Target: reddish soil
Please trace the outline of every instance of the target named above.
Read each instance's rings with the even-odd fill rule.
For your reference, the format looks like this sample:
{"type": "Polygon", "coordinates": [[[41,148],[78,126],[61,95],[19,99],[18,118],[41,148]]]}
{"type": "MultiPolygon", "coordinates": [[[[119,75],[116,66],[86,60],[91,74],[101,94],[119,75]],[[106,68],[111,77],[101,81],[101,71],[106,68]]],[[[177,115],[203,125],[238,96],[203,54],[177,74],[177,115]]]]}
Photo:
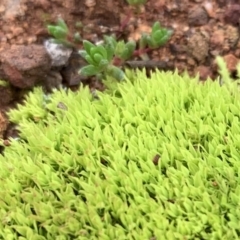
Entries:
{"type": "MultiPolygon", "coordinates": [[[[219,55],[223,56],[227,62],[229,69],[234,76],[236,69],[236,65],[239,61],[240,55],[240,41],[239,36],[240,30],[240,5],[239,0],[232,1],[228,0],[149,0],[141,9],[140,14],[134,15],[130,18],[127,25],[121,33],[122,39],[139,39],[141,32],[150,31],[152,24],[158,20],[162,26],[175,30],[170,40],[165,46],[150,53],[150,59],[159,62],[166,63],[161,65],[162,70],[177,69],[181,72],[187,70],[191,76],[200,73],[200,77],[203,81],[209,76],[213,78],[217,77],[217,69],[214,63],[215,57],[219,55]]],[[[104,34],[108,34],[117,33],[122,22],[126,19],[131,8],[126,1],[122,0],[115,1],[111,0],[11,0],[13,1],[5,0],[0,5],[0,25],[1,29],[0,36],[0,51],[7,49],[12,45],[26,45],[37,43],[42,45],[44,40],[49,38],[46,28],[47,24],[52,23],[60,16],[65,20],[70,29],[73,34],[79,32],[82,38],[95,42],[102,40],[104,34]]],[[[0,134],[6,138],[10,135],[6,130],[5,124],[0,130],[0,134]]],[[[88,81],[91,87],[99,87],[95,81],[88,81]]],[[[2,109],[3,114],[13,104],[9,105],[2,109]]],[[[16,96],[11,96],[14,100],[19,94],[18,89],[15,89],[16,96]]]]}

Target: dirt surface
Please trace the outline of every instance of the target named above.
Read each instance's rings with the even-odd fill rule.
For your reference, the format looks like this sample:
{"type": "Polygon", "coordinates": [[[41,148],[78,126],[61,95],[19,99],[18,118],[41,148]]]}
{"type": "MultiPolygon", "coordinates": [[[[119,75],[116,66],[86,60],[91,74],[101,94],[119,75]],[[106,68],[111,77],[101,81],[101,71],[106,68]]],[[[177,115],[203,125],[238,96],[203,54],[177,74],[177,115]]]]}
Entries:
{"type": "MultiPolygon", "coordinates": [[[[150,53],[150,59],[156,61],[164,63],[162,69],[167,70],[176,68],[181,72],[187,70],[192,76],[199,72],[201,80],[205,80],[209,76],[213,78],[217,77],[217,70],[214,60],[217,55],[223,56],[227,62],[228,67],[233,75],[236,73],[236,65],[239,61],[240,55],[240,41],[239,36],[240,30],[240,5],[239,0],[148,0],[146,4],[141,9],[140,13],[132,16],[121,33],[122,39],[139,39],[142,32],[149,32],[153,23],[158,20],[162,26],[175,30],[171,39],[164,47],[150,53]]],[[[82,38],[95,42],[101,41],[104,34],[118,33],[122,22],[126,19],[131,8],[124,0],[113,1],[109,0],[2,0],[0,4],[0,52],[8,53],[8,50],[15,45],[27,45],[38,44],[42,46],[44,41],[49,38],[46,28],[47,24],[52,23],[60,16],[65,20],[70,29],[73,34],[78,32],[82,38]]],[[[6,104],[0,104],[2,115],[13,104],[14,100],[19,101],[19,85],[15,85],[6,91],[3,87],[0,87],[1,100],[6,104]],[[10,99],[4,102],[3,99],[10,99]]],[[[68,83],[75,82],[77,85],[81,79],[77,74],[77,70],[81,65],[81,61],[77,58],[73,57],[69,62],[68,66],[61,73],[61,78],[68,83]]],[[[102,86],[93,81],[88,82],[92,88],[100,88],[102,86]]],[[[14,61],[21,62],[22,57],[13,54],[11,58],[21,58],[14,61]]],[[[4,138],[9,136],[8,131],[5,131],[4,138]]],[[[0,54],[0,62],[3,62],[3,55],[0,54]]],[[[1,68],[0,71],[0,78],[5,75],[1,75],[1,68]]],[[[81,43],[77,46],[81,49],[81,43]]],[[[6,129],[5,124],[3,129],[6,129]]]]}

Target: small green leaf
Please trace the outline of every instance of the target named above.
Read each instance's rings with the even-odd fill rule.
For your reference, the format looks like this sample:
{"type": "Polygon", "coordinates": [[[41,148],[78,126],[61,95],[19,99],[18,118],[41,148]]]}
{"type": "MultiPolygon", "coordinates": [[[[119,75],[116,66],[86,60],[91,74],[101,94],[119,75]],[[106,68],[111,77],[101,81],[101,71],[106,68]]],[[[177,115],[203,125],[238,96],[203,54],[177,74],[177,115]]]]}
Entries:
{"type": "Polygon", "coordinates": [[[160,31],[158,31],[154,33],[152,37],[153,42],[156,47],[157,47],[167,42],[168,38],[167,40],[167,36],[162,35],[160,31]]]}
{"type": "Polygon", "coordinates": [[[25,237],[26,237],[28,228],[27,226],[22,226],[14,225],[10,227],[12,228],[18,232],[20,234],[25,237]]]}
{"type": "Polygon", "coordinates": [[[148,37],[150,38],[145,37],[145,39],[148,43],[149,47],[153,48],[157,48],[165,44],[170,38],[172,34],[172,31],[161,27],[159,22],[155,22],[152,27],[152,31],[150,36],[148,37]]]}
{"type": "Polygon", "coordinates": [[[110,61],[113,59],[114,53],[114,48],[110,47],[112,46],[108,46],[106,47],[107,55],[107,60],[110,61]]]}
{"type": "Polygon", "coordinates": [[[115,38],[116,37],[110,36],[108,36],[104,35],[104,46],[109,45],[113,46],[115,48],[117,44],[117,42],[115,38]]]}
{"type": "Polygon", "coordinates": [[[116,48],[115,49],[115,55],[120,58],[125,60],[131,57],[133,53],[134,49],[135,51],[136,43],[134,41],[130,41],[125,44],[124,41],[119,41],[117,44],[116,48]]]}
{"type": "Polygon", "coordinates": [[[58,44],[62,44],[68,47],[72,47],[74,45],[72,43],[64,39],[53,39],[53,42],[58,44]]]}
{"type": "Polygon", "coordinates": [[[108,61],[111,61],[113,59],[114,53],[117,43],[114,37],[110,36],[104,36],[104,46],[107,52],[107,57],[108,61]]]}
{"type": "Polygon", "coordinates": [[[115,50],[115,55],[120,58],[121,58],[121,55],[124,50],[125,50],[125,45],[124,41],[121,41],[117,42],[117,44],[115,50]]]}
{"type": "Polygon", "coordinates": [[[90,54],[91,50],[91,48],[94,48],[96,46],[87,40],[83,40],[83,46],[85,51],[89,54],[90,54]]]}
{"type": "Polygon", "coordinates": [[[155,22],[152,27],[152,33],[153,33],[160,29],[161,27],[159,22],[155,22]]]}
{"type": "Polygon", "coordinates": [[[77,31],[74,35],[74,41],[76,42],[80,42],[82,40],[80,35],[77,31]]]}
{"type": "Polygon", "coordinates": [[[120,57],[121,59],[125,60],[129,59],[132,55],[132,52],[128,52],[130,51],[126,48],[121,54],[120,57]]]}
{"type": "Polygon", "coordinates": [[[125,60],[129,59],[132,55],[135,49],[136,45],[135,41],[130,41],[125,44],[125,48],[122,53],[121,52],[120,58],[125,60]]]}
{"type": "Polygon", "coordinates": [[[47,28],[48,32],[52,35],[54,35],[55,30],[55,26],[51,25],[48,25],[47,28]]]}
{"type": "Polygon", "coordinates": [[[107,58],[109,62],[111,62],[113,58],[116,46],[117,46],[117,42],[115,38],[111,36],[110,37],[108,36],[104,36],[104,46],[107,52],[107,58]]]}
{"type": "Polygon", "coordinates": [[[84,50],[79,50],[78,52],[81,56],[82,58],[86,59],[86,56],[89,54],[84,50]]]}
{"type": "Polygon", "coordinates": [[[131,52],[133,52],[135,50],[136,46],[136,42],[134,41],[130,41],[126,43],[125,47],[131,52]]]}
{"type": "Polygon", "coordinates": [[[85,59],[89,64],[96,65],[96,63],[95,62],[89,54],[88,53],[85,57],[85,59]]]}
{"type": "Polygon", "coordinates": [[[102,55],[98,53],[95,53],[93,56],[94,62],[95,60],[96,65],[100,65],[98,64],[100,63],[102,59],[104,59],[102,55]]]}
{"type": "Polygon", "coordinates": [[[143,33],[140,39],[139,44],[140,49],[142,49],[146,48],[150,37],[148,34],[144,33],[143,33]]]}
{"type": "Polygon", "coordinates": [[[85,66],[80,69],[79,74],[85,76],[92,76],[97,74],[98,72],[99,74],[99,70],[96,66],[90,65],[86,66],[85,66]]]}
{"type": "Polygon", "coordinates": [[[102,59],[99,63],[98,67],[101,69],[102,69],[106,68],[109,64],[109,61],[105,59],[102,59]]]}
{"type": "Polygon", "coordinates": [[[56,26],[48,26],[48,30],[54,37],[58,39],[62,39],[66,38],[67,34],[67,32],[65,30],[60,27],[56,26]]]}
{"type": "Polygon", "coordinates": [[[91,55],[94,54],[96,54],[97,53],[102,55],[102,58],[107,59],[107,52],[103,45],[97,45],[99,46],[95,46],[95,48],[92,48],[91,51],[91,55]]]}
{"type": "Polygon", "coordinates": [[[125,76],[124,72],[119,68],[115,66],[110,66],[109,68],[108,66],[107,73],[108,74],[113,77],[119,81],[123,80],[125,76]]]}
{"type": "Polygon", "coordinates": [[[65,22],[62,18],[58,18],[57,23],[58,26],[62,28],[65,32],[68,32],[68,28],[65,22]]]}

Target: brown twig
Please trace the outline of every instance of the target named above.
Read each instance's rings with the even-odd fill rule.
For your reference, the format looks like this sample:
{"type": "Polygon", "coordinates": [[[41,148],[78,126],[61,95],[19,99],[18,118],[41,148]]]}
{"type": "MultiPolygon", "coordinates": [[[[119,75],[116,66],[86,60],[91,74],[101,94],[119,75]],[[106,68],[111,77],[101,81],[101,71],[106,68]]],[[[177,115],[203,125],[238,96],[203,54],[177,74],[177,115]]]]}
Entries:
{"type": "Polygon", "coordinates": [[[173,65],[168,63],[169,62],[161,61],[147,60],[149,61],[126,61],[124,64],[124,66],[135,69],[138,68],[142,68],[153,69],[157,68],[158,69],[167,70],[171,70],[175,67],[173,65]]]}
{"type": "Polygon", "coordinates": [[[133,56],[134,57],[138,57],[142,55],[143,54],[145,54],[153,50],[154,49],[149,48],[146,48],[142,49],[138,49],[134,51],[133,56]]]}
{"type": "Polygon", "coordinates": [[[132,10],[130,10],[132,9],[128,10],[127,15],[126,17],[120,25],[119,28],[117,36],[117,39],[120,37],[126,27],[129,22],[132,15],[132,10]]]}

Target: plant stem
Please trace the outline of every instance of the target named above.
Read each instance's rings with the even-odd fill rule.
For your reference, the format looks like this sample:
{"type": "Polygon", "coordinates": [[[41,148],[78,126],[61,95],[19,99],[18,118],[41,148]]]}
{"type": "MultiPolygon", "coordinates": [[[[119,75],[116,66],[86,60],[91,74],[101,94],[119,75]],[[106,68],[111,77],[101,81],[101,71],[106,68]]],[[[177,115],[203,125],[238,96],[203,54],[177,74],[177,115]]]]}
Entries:
{"type": "Polygon", "coordinates": [[[131,17],[132,17],[132,11],[130,8],[127,13],[127,16],[126,17],[120,25],[118,33],[117,38],[118,39],[126,27],[129,22],[131,17]]]}
{"type": "Polygon", "coordinates": [[[142,55],[143,54],[145,54],[153,50],[150,48],[146,48],[144,49],[139,49],[134,51],[133,55],[134,57],[138,57],[142,55]]]}

